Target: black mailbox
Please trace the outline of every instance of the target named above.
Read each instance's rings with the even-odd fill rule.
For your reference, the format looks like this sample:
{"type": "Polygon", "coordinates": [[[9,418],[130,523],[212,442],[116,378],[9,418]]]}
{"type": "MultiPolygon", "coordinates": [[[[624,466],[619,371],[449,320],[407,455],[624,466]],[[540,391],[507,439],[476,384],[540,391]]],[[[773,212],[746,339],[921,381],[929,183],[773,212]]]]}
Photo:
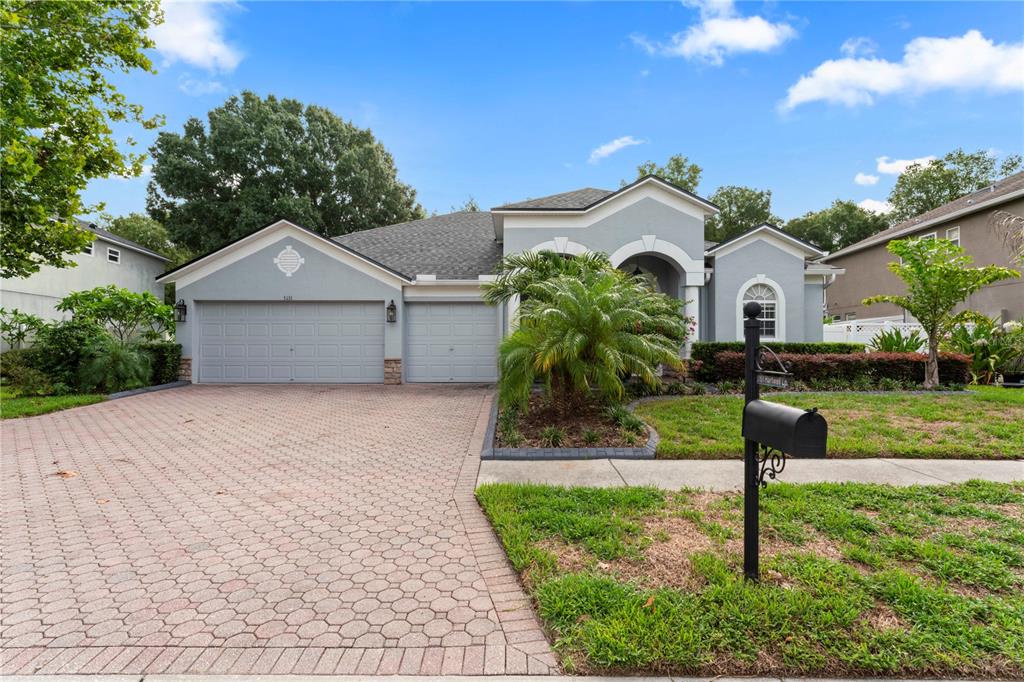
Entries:
{"type": "Polygon", "coordinates": [[[805,410],[761,400],[753,400],[746,405],[743,415],[742,434],[745,438],[775,449],[789,456],[809,458],[824,458],[826,453],[827,429],[827,421],[815,410],[805,410]]]}

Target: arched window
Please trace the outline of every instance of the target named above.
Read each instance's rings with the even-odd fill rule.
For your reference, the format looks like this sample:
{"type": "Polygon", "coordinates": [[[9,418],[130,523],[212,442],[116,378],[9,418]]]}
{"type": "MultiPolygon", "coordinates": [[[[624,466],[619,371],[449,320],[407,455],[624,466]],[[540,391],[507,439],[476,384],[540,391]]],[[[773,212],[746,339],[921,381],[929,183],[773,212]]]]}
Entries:
{"type": "Polygon", "coordinates": [[[766,284],[758,283],[749,287],[743,295],[741,305],[754,300],[762,306],[762,312],[759,316],[761,339],[772,340],[777,337],[777,327],[778,299],[775,289],[766,284]]]}

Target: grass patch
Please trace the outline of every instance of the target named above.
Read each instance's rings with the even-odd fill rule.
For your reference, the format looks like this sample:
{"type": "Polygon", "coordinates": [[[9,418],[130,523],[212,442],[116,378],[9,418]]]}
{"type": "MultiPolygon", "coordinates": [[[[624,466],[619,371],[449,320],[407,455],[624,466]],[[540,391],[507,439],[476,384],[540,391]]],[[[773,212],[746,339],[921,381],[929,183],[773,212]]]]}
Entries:
{"type": "MultiPolygon", "coordinates": [[[[1024,391],[983,386],[971,388],[970,393],[901,393],[867,394],[845,393],[811,394],[767,394],[768,399],[801,408],[818,407],[829,423],[828,455],[832,457],[883,457],[1008,459],[1020,457],[1024,449],[1024,391]]],[[[684,396],[641,403],[635,412],[661,435],[656,454],[664,458],[741,458],[743,443],[740,431],[743,396],[719,395],[715,396],[684,396]]]]}
{"type": "Polygon", "coordinates": [[[662,492],[647,488],[597,489],[508,484],[483,485],[476,493],[534,601],[567,671],[585,673],[661,673],[696,675],[840,675],[1018,677],[1024,674],[1024,483],[1004,484],[974,481],[957,485],[900,488],[867,484],[773,484],[762,493],[762,583],[752,584],[742,580],[742,498],[738,493],[662,492]]]}
{"type": "Polygon", "coordinates": [[[107,396],[100,394],[81,394],[58,396],[20,396],[12,389],[8,387],[0,387],[0,418],[6,419],[33,416],[66,409],[95,403],[105,400],[107,396]]]}

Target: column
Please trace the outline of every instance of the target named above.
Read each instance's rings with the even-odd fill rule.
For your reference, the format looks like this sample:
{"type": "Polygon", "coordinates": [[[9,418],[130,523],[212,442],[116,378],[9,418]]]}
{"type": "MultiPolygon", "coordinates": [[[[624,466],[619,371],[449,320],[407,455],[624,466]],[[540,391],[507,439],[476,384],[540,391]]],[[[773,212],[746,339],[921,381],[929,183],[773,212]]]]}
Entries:
{"type": "Polygon", "coordinates": [[[699,286],[685,286],[683,290],[684,308],[684,315],[693,319],[693,330],[684,347],[683,352],[683,357],[688,359],[691,355],[692,345],[693,342],[699,340],[699,286]]]}

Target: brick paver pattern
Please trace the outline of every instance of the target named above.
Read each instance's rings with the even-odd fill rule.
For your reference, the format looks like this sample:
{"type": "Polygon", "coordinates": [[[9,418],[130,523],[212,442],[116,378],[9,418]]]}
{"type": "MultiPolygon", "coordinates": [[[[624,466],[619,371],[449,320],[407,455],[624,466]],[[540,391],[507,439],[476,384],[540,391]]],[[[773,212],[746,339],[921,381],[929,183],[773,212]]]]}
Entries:
{"type": "Polygon", "coordinates": [[[148,394],[32,418],[2,422],[0,602],[0,673],[145,673],[501,674],[557,672],[557,664],[541,628],[473,494],[492,392],[473,386],[194,386],[148,394]]]}

